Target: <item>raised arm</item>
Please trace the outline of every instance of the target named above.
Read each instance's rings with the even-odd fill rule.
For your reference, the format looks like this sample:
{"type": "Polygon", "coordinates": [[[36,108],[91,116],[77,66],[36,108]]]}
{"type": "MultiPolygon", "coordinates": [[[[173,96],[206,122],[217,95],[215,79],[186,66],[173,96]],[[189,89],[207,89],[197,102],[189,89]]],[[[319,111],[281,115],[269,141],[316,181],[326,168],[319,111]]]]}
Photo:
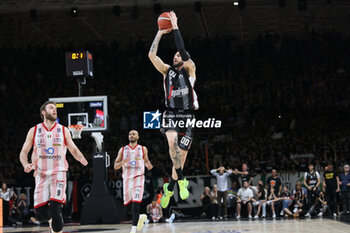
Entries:
{"type": "Polygon", "coordinates": [[[147,169],[150,170],[154,167],[153,166],[149,160],[148,155],[148,151],[146,147],[144,146],[143,145],[144,158],[144,162],[147,169]]]}
{"type": "Polygon", "coordinates": [[[213,175],[215,176],[219,173],[216,171],[219,169],[213,169],[209,172],[213,175]]]}
{"type": "Polygon", "coordinates": [[[88,163],[81,151],[79,150],[73,141],[70,133],[68,129],[65,126],[64,130],[66,142],[67,147],[70,152],[74,158],[78,161],[84,166],[86,166],[88,163]]]}
{"type": "Polygon", "coordinates": [[[171,11],[170,14],[170,18],[172,25],[172,26],[174,32],[175,42],[177,49],[181,56],[182,60],[183,60],[185,69],[186,69],[190,76],[196,78],[196,68],[195,64],[191,59],[188,52],[185,49],[184,43],[177,23],[177,17],[175,13],[176,12],[171,11]]]}
{"type": "Polygon", "coordinates": [[[156,35],[149,51],[148,56],[154,66],[159,72],[165,76],[170,65],[166,64],[157,56],[157,52],[160,40],[163,34],[167,33],[170,31],[168,30],[159,30],[156,35]]]}
{"type": "Polygon", "coordinates": [[[34,129],[34,127],[30,129],[27,134],[26,139],[22,147],[19,158],[21,163],[23,167],[25,172],[28,173],[33,169],[32,164],[29,164],[28,161],[28,154],[33,145],[34,129]]]}

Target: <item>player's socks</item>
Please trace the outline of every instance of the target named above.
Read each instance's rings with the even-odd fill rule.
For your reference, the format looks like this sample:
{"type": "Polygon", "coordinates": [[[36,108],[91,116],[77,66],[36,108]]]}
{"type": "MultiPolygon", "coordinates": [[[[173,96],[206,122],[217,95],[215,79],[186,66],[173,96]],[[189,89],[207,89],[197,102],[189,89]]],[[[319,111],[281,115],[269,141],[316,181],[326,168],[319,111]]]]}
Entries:
{"type": "Polygon", "coordinates": [[[162,197],[161,198],[161,204],[162,208],[167,208],[167,207],[169,204],[171,196],[173,196],[173,191],[169,191],[168,189],[169,183],[165,183],[163,186],[163,189],[164,193],[162,197]]]}
{"type": "Polygon", "coordinates": [[[145,214],[141,214],[139,217],[139,219],[137,225],[137,231],[141,231],[143,227],[145,222],[147,219],[147,215],[145,214]]]}
{"type": "Polygon", "coordinates": [[[189,192],[187,188],[189,184],[189,183],[186,178],[181,179],[183,180],[178,180],[178,183],[180,191],[180,198],[183,200],[187,199],[189,196],[189,192]]]}
{"type": "Polygon", "coordinates": [[[176,181],[172,179],[171,178],[169,184],[167,188],[169,191],[173,191],[174,189],[174,187],[176,183],[176,181]]]}
{"type": "Polygon", "coordinates": [[[180,167],[179,169],[175,169],[178,177],[178,180],[182,180],[184,178],[183,175],[182,170],[180,167]]]}
{"type": "Polygon", "coordinates": [[[131,232],[129,233],[136,233],[137,227],[136,226],[132,226],[131,232]]]}

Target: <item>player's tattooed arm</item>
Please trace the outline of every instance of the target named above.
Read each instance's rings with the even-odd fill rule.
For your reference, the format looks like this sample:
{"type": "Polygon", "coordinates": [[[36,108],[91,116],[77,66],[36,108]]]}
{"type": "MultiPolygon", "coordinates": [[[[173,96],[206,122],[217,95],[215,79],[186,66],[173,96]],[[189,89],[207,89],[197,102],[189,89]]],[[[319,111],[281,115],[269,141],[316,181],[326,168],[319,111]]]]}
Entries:
{"type": "Polygon", "coordinates": [[[163,34],[167,33],[169,31],[165,30],[159,30],[155,37],[153,42],[152,43],[148,56],[151,61],[157,70],[164,75],[165,75],[167,71],[170,66],[169,65],[164,63],[157,55],[158,48],[160,40],[163,34]]]}

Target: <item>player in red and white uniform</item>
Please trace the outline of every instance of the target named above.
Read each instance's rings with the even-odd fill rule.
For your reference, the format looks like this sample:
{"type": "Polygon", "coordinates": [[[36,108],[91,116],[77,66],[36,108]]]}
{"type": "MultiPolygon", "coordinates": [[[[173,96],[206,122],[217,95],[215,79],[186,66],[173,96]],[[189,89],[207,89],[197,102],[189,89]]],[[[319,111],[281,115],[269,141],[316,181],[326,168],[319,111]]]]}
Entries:
{"type": "Polygon", "coordinates": [[[54,232],[62,232],[63,226],[63,220],[61,212],[62,204],[66,203],[66,172],[68,168],[66,157],[67,148],[76,160],[86,166],[88,162],[73,142],[69,130],[56,122],[57,114],[56,103],[47,100],[40,108],[40,114],[43,121],[30,129],[28,133],[24,144],[20,153],[20,160],[24,168],[24,171],[28,173],[32,170],[35,170],[34,175],[35,179],[34,202],[34,207],[36,211],[37,219],[42,222],[49,221],[50,225],[50,229],[54,232]],[[28,162],[28,153],[33,146],[33,152],[31,158],[31,163],[28,162]]]}
{"type": "Polygon", "coordinates": [[[148,158],[148,151],[146,147],[137,144],[139,137],[139,133],[135,130],[131,130],[129,133],[129,144],[121,148],[120,149],[117,157],[114,164],[114,169],[117,170],[122,167],[123,171],[122,173],[123,181],[123,191],[124,205],[129,205],[132,201],[132,226],[131,233],[134,233],[141,230],[147,218],[147,215],[143,214],[140,215],[140,204],[142,200],[144,189],[144,177],[145,165],[150,171],[153,167],[148,158]]]}

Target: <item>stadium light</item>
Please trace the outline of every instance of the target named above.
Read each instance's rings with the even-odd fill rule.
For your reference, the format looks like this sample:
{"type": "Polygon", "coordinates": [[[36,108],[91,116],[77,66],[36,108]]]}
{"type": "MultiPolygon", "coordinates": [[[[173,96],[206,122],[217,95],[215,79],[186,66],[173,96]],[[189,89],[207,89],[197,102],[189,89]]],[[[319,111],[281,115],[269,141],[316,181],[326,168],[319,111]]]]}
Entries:
{"type": "Polygon", "coordinates": [[[76,7],[72,8],[71,9],[71,13],[72,17],[77,17],[78,15],[78,8],[74,8],[76,7]]]}

